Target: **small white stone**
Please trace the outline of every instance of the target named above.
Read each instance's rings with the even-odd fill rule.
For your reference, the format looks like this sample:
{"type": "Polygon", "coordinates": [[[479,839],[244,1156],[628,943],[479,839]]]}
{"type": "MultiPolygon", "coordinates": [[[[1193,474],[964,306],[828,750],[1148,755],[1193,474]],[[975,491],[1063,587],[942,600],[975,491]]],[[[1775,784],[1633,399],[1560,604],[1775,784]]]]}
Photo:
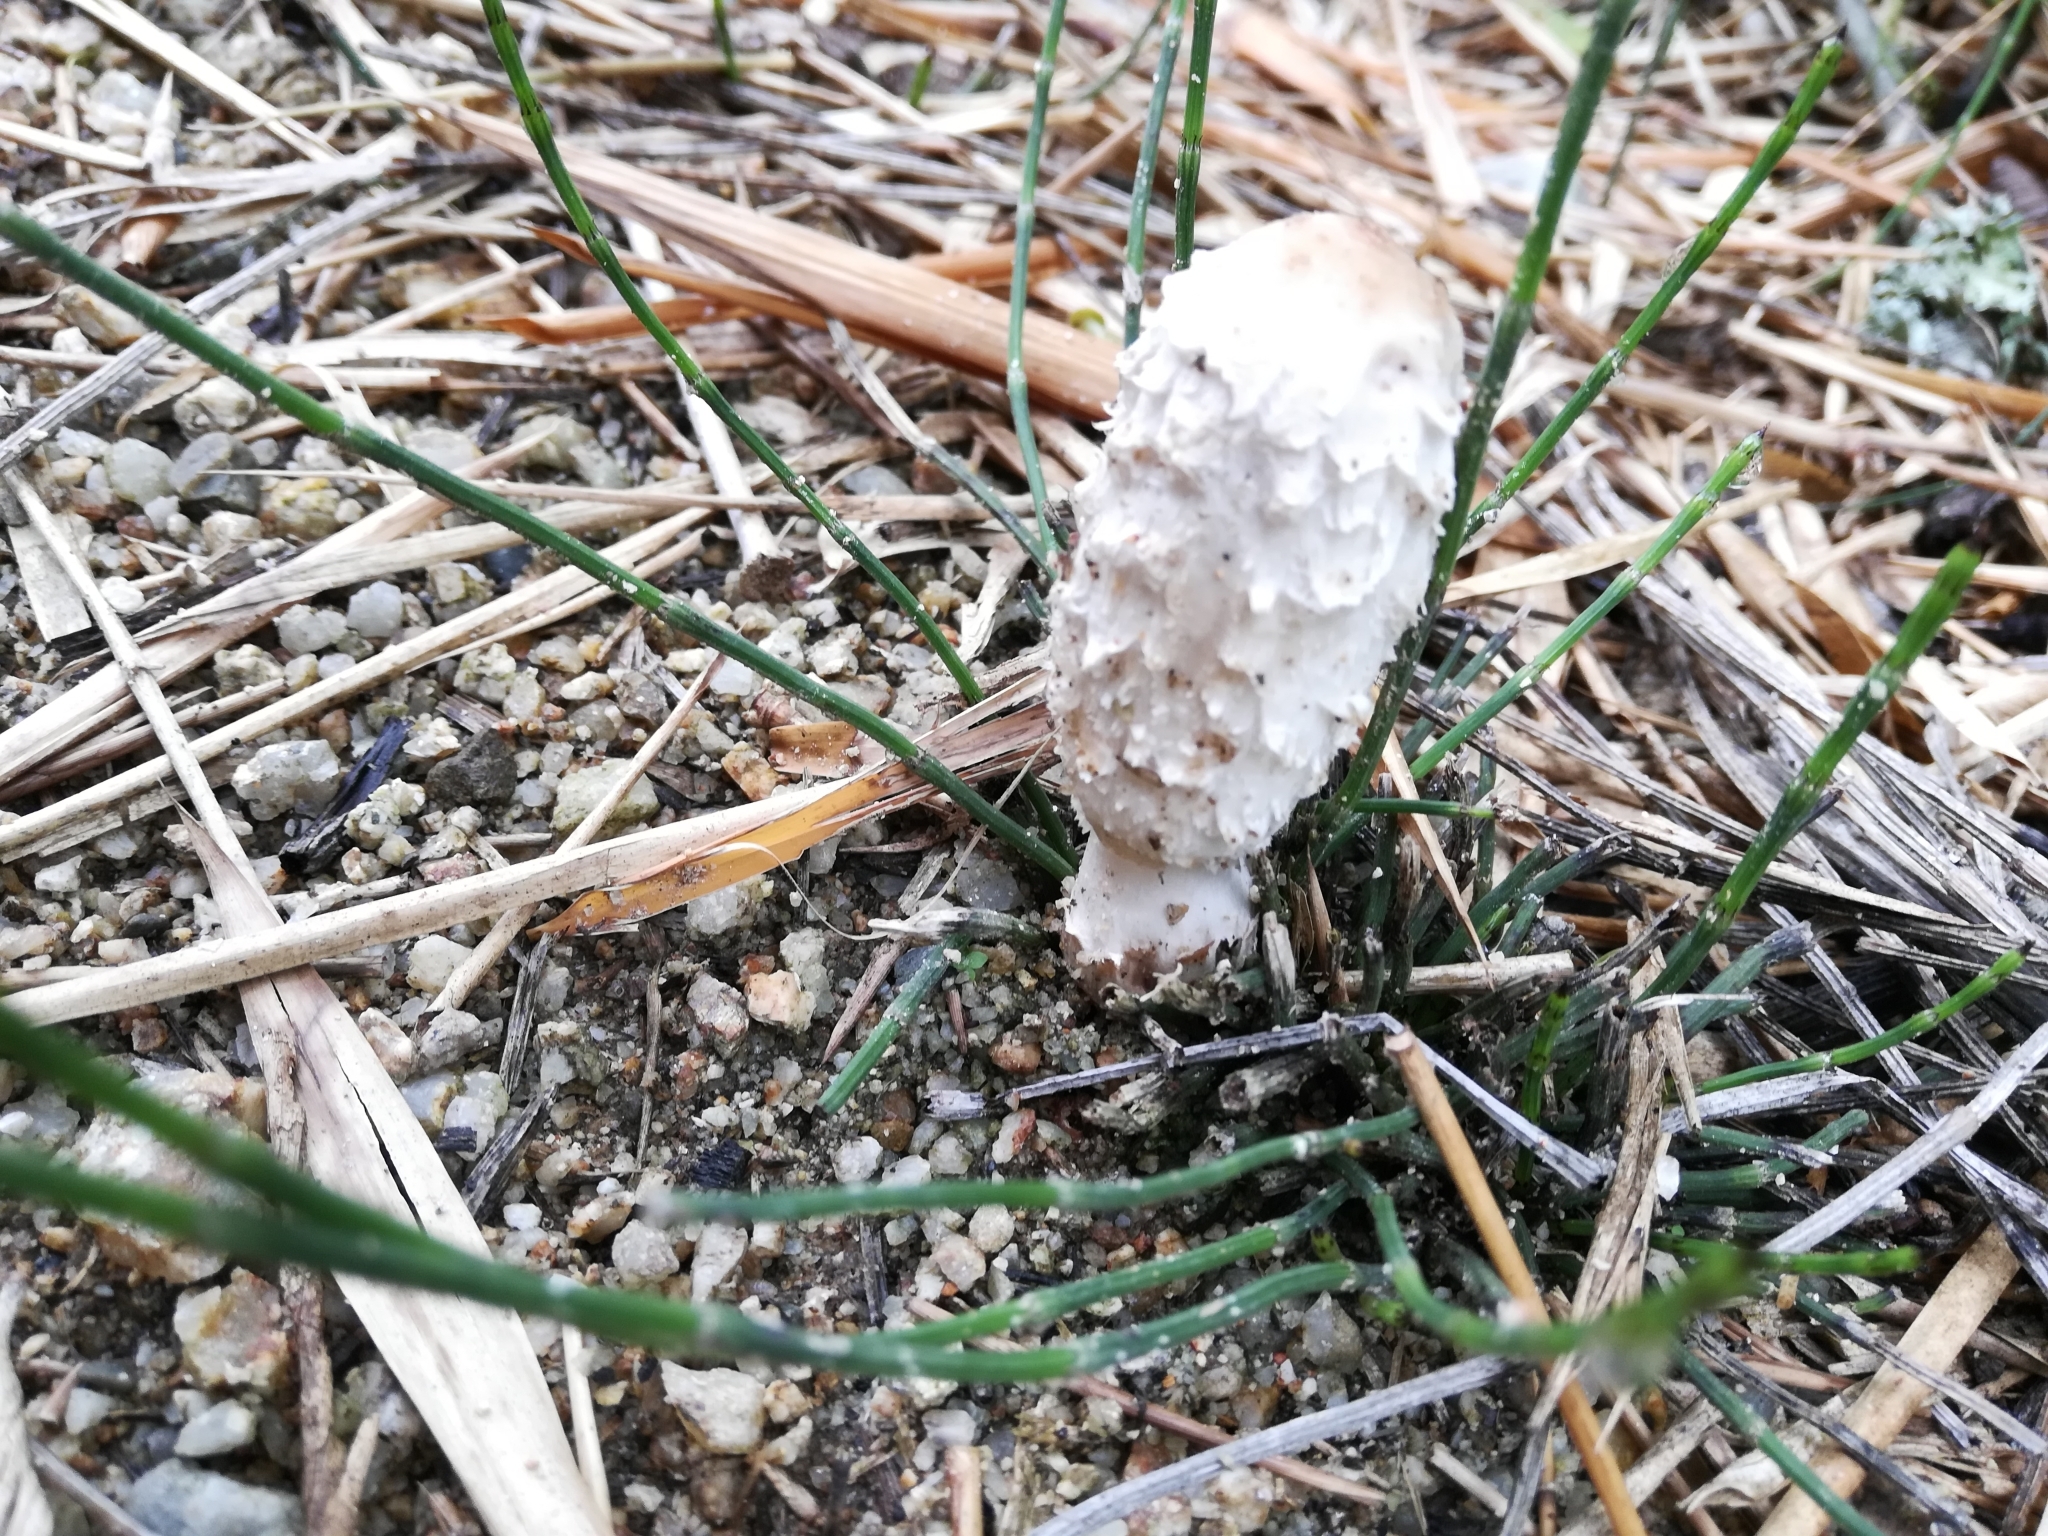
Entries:
{"type": "MultiPolygon", "coordinates": [[[[574,831],[630,772],[630,761],[622,759],[607,759],[564,775],[557,788],[552,824],[557,833],[574,831]]],[[[636,779],[603,825],[612,833],[651,819],[660,809],[660,803],[645,776],[636,779]]]]}
{"type": "Polygon", "coordinates": [[[65,1430],[72,1435],[81,1434],[103,1422],[117,1405],[113,1396],[75,1384],[66,1405],[63,1419],[65,1430]]]}
{"type": "Polygon", "coordinates": [[[681,1267],[674,1250],[673,1242],[665,1231],[638,1220],[628,1222],[612,1240],[611,1261],[627,1281],[657,1282],[677,1273],[681,1267]]]}
{"type": "Polygon", "coordinates": [[[280,645],[295,655],[307,655],[329,649],[349,631],[349,620],[338,610],[299,604],[286,609],[274,621],[280,645]]]}
{"type": "Polygon", "coordinates": [[[861,1183],[873,1179],[879,1167],[883,1149],[879,1141],[870,1136],[862,1136],[851,1140],[840,1146],[834,1154],[834,1168],[836,1176],[841,1183],[861,1183]]]}
{"type": "Polygon", "coordinates": [[[408,962],[407,983],[420,991],[438,992],[470,952],[469,948],[438,934],[427,934],[416,942],[408,962]]]}
{"type": "Polygon", "coordinates": [[[232,1533],[236,1536],[295,1536],[303,1527],[300,1499],[278,1489],[248,1485],[174,1458],[165,1460],[138,1478],[122,1500],[129,1512],[148,1529],[163,1533],[232,1533]]]}
{"type": "Polygon", "coordinates": [[[403,593],[399,587],[389,581],[377,581],[360,588],[351,596],[347,611],[347,626],[363,637],[371,639],[387,639],[400,627],[404,618],[403,593]]]}
{"type": "Polygon", "coordinates": [[[324,740],[317,738],[266,745],[235,769],[231,784],[256,821],[271,821],[290,811],[310,815],[327,807],[342,773],[333,749],[324,740]]]}
{"type": "Polygon", "coordinates": [[[752,880],[744,879],[685,903],[685,919],[690,932],[701,937],[714,937],[750,923],[758,903],[757,884],[752,880]]]}
{"type": "Polygon", "coordinates": [[[929,1160],[932,1172],[938,1177],[952,1179],[966,1176],[972,1165],[971,1155],[966,1146],[956,1134],[947,1131],[934,1141],[929,1151],[929,1160]]]}
{"type": "Polygon", "coordinates": [[[746,1235],[736,1226],[722,1222],[710,1222],[705,1225],[697,1241],[691,1268],[691,1292],[693,1303],[711,1299],[717,1288],[741,1263],[747,1248],[746,1235]]]}
{"type": "Polygon", "coordinates": [[[233,432],[246,425],[255,413],[257,403],[254,395],[233,380],[219,375],[204,381],[177,399],[172,408],[173,417],[186,435],[195,437],[211,432],[233,432]]]}
{"type": "Polygon", "coordinates": [[[740,1455],[754,1451],[762,1441],[765,1413],[765,1393],[763,1384],[744,1372],[722,1367],[709,1370],[693,1370],[669,1361],[662,1364],[664,1394],[669,1404],[678,1409],[707,1449],[717,1454],[740,1455]]]}
{"type": "Polygon", "coordinates": [[[227,1400],[213,1405],[186,1424],[180,1432],[174,1445],[174,1453],[181,1457],[200,1458],[222,1454],[243,1448],[255,1442],[257,1428],[256,1416],[239,1401],[227,1400]]]}
{"type": "Polygon", "coordinates": [[[134,438],[123,438],[106,451],[105,462],[110,492],[120,500],[142,505],[171,494],[169,477],[172,461],[168,455],[153,445],[134,438]]]}
{"type": "Polygon", "coordinates": [[[78,891],[81,887],[81,873],[82,855],[75,855],[68,859],[49,864],[36,871],[34,885],[36,890],[48,894],[63,894],[78,891]]]}
{"type": "Polygon", "coordinates": [[[946,1280],[963,1292],[980,1281],[987,1269],[987,1260],[981,1248],[968,1237],[955,1233],[949,1234],[934,1247],[931,1257],[934,1265],[946,1280]]]}
{"type": "Polygon", "coordinates": [[[984,1205],[975,1211],[969,1221],[968,1233],[975,1246],[983,1253],[992,1255],[1001,1251],[1014,1237],[1016,1222],[1010,1211],[998,1205],[984,1205]]]}
{"type": "Polygon", "coordinates": [[[686,995],[686,1003],[698,1026],[709,1035],[714,1046],[728,1053],[743,1040],[749,1027],[748,1009],[739,991],[706,971],[699,974],[692,982],[686,995]]]}

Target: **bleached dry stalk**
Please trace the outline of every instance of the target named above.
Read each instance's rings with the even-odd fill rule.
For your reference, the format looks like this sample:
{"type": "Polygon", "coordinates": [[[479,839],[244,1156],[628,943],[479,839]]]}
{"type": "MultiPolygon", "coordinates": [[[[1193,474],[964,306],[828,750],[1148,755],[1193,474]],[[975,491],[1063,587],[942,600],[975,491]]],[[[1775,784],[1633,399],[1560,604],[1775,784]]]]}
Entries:
{"type": "MultiPolygon", "coordinates": [[[[582,573],[563,568],[417,636],[387,647],[361,662],[190,742],[193,755],[202,764],[257,736],[313,718],[338,703],[440,657],[495,638],[537,617],[559,611],[563,604],[602,590],[582,573]]],[[[0,860],[59,851],[168,802],[160,784],[167,764],[153,759],[111,776],[52,805],[0,825],[0,860]]],[[[610,546],[613,558],[641,562],[709,514],[697,509],[677,514],[610,546]]],[[[238,627],[229,639],[249,631],[238,627]]]]}

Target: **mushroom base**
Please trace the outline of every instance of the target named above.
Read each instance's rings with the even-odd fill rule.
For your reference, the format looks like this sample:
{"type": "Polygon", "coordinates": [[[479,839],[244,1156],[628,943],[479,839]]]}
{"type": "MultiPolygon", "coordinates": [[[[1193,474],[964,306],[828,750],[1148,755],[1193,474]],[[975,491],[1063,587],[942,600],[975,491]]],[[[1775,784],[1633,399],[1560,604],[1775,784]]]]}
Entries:
{"type": "Polygon", "coordinates": [[[1189,867],[1150,863],[1098,834],[1090,839],[1065,903],[1065,947],[1078,979],[1097,993],[1117,986],[1136,993],[1149,992],[1159,979],[1178,970],[1197,974],[1209,968],[1224,946],[1244,936],[1252,925],[1252,882],[1243,860],[1189,867]]]}

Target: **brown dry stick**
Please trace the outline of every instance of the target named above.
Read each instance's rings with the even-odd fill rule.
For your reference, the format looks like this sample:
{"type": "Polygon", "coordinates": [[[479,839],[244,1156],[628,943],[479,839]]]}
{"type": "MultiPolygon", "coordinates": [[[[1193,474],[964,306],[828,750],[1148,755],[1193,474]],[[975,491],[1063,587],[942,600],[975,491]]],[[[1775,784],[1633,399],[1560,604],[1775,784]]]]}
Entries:
{"type": "MultiPolygon", "coordinates": [[[[1989,1226],[1943,1279],[1926,1307],[1901,1338],[1900,1348],[1905,1355],[1933,1371],[1947,1372],[2018,1271],[2018,1262],[1998,1228],[1989,1226]]],[[[1890,1363],[1882,1366],[1844,1417],[1844,1426],[1880,1450],[1886,1449],[1931,1396],[1930,1388],[1890,1363]]],[[[1790,1488],[1758,1532],[1758,1536],[1824,1536],[1830,1519],[1806,1494],[1790,1488]]],[[[1813,1457],[1812,1468],[1839,1496],[1852,1498],[1865,1480],[1865,1469],[1832,1444],[1813,1457]]]]}

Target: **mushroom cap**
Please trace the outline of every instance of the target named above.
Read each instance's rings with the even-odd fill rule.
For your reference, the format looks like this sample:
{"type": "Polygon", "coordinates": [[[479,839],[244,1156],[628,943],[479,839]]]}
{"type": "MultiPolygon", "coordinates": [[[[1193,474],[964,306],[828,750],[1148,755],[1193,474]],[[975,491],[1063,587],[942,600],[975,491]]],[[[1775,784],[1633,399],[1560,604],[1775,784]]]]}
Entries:
{"type": "Polygon", "coordinates": [[[1060,722],[1069,789],[1089,826],[1136,856],[1184,867],[1235,860],[1266,844],[1368,714],[1374,682],[1418,607],[1452,484],[1452,453],[1463,393],[1461,336],[1443,288],[1397,247],[1354,218],[1316,213],[1265,226],[1167,278],[1157,315],[1120,361],[1122,383],[1099,470],[1076,491],[1078,532],[1068,577],[1054,593],[1052,705],[1060,722]]]}

